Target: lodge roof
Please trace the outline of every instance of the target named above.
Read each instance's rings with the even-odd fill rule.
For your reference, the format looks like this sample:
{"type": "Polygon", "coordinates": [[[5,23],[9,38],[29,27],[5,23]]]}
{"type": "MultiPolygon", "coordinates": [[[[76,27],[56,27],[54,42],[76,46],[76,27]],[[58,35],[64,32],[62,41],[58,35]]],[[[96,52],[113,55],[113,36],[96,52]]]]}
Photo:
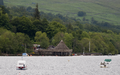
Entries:
{"type": "Polygon", "coordinates": [[[69,49],[65,44],[62,39],[59,44],[53,49],[57,50],[61,49],[64,50],[69,50],[69,49]]]}
{"type": "Polygon", "coordinates": [[[72,49],[69,49],[65,44],[62,39],[59,44],[54,48],[43,49],[39,49],[38,52],[72,52],[72,49]]]}

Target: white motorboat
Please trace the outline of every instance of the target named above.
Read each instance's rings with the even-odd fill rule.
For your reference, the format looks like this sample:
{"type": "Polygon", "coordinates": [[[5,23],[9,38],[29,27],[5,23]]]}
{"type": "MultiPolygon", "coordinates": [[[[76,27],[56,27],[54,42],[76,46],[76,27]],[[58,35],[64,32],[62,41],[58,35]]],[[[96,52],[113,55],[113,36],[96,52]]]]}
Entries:
{"type": "Polygon", "coordinates": [[[22,71],[22,69],[26,70],[27,68],[26,61],[24,60],[20,60],[17,62],[16,69],[21,69],[22,71]]]}

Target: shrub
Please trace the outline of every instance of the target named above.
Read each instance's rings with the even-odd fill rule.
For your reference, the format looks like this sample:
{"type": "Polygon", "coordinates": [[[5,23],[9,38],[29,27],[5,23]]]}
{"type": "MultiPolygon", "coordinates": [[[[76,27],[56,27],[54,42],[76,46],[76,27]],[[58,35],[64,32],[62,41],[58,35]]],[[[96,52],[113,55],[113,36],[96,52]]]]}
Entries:
{"type": "Polygon", "coordinates": [[[79,11],[78,14],[78,16],[86,16],[86,12],[82,11],[79,11]]]}

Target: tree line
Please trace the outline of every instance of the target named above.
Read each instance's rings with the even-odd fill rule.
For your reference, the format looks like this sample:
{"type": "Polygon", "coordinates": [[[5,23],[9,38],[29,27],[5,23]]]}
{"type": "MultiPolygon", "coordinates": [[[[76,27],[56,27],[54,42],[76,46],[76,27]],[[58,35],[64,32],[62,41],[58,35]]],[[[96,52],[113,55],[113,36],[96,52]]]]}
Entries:
{"type": "MultiPolygon", "coordinates": [[[[24,52],[24,45],[27,44],[28,53],[29,52],[31,52],[33,48],[32,44],[36,43],[41,45],[42,48],[46,48],[50,45],[54,45],[55,46],[59,43],[61,39],[64,40],[65,44],[71,49],[73,49],[73,52],[80,53],[82,53],[84,49],[82,48],[85,48],[85,52],[88,53],[89,51],[89,42],[91,43],[91,47],[90,45],[91,51],[89,52],[94,53],[110,54],[109,53],[115,54],[120,53],[120,46],[119,48],[120,40],[120,35],[117,33],[116,33],[109,29],[107,29],[101,26],[97,25],[85,24],[81,24],[79,20],[73,19],[74,18],[65,17],[59,14],[57,14],[57,19],[56,17],[51,20],[48,19],[50,18],[43,17],[42,12],[39,12],[38,7],[38,5],[37,4],[35,9],[34,9],[34,13],[28,16],[24,15],[20,16],[15,16],[10,17],[11,13],[15,12],[15,9],[12,10],[11,8],[7,9],[7,10],[11,12],[9,13],[4,10],[4,8],[1,8],[0,13],[0,49],[1,53],[8,53],[13,54],[20,53],[24,52]],[[64,22],[63,19],[66,19],[64,22]],[[3,13],[4,12],[6,13],[3,13]]],[[[19,12],[16,13],[20,14],[24,12],[23,11],[19,12]]],[[[33,9],[29,8],[29,11],[33,9]]],[[[31,13],[27,12],[25,12],[29,14],[31,13]]],[[[52,14],[50,14],[53,16],[56,16],[52,14]]],[[[22,8],[21,8],[22,10],[24,9],[22,8]]],[[[19,9],[18,11],[20,11],[19,9]]],[[[48,15],[47,17],[49,17],[48,15]]],[[[16,10],[17,12],[17,9],[16,10]]]]}

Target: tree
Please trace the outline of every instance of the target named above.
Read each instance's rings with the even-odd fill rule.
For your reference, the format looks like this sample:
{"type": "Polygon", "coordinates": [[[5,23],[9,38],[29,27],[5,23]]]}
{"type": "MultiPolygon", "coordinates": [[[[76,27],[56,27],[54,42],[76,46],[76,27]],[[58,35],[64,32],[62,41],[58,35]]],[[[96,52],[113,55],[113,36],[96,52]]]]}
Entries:
{"type": "Polygon", "coordinates": [[[35,38],[36,42],[40,42],[40,46],[43,48],[47,48],[49,45],[49,38],[48,38],[46,33],[44,32],[43,34],[41,31],[37,31],[35,35],[35,38]]]}
{"type": "Polygon", "coordinates": [[[73,27],[70,22],[68,25],[67,23],[67,32],[70,33],[73,31],[73,27]]]}
{"type": "Polygon", "coordinates": [[[8,14],[3,14],[1,10],[0,12],[0,27],[3,27],[9,30],[11,29],[11,24],[10,26],[8,14]]]}
{"type": "Polygon", "coordinates": [[[83,48],[85,48],[85,52],[89,52],[89,43],[90,39],[88,38],[83,38],[80,42],[83,48]]]}
{"type": "Polygon", "coordinates": [[[72,48],[72,42],[74,37],[73,36],[71,33],[67,33],[59,32],[56,34],[55,35],[52,40],[52,44],[55,46],[60,42],[58,41],[63,40],[68,47],[71,48],[72,48]]]}
{"type": "MultiPolygon", "coordinates": [[[[47,28],[49,23],[46,18],[43,18],[42,22],[43,32],[47,32],[46,31],[47,28]]],[[[41,31],[41,30],[40,29],[40,31],[41,31]]]]}
{"type": "Polygon", "coordinates": [[[8,14],[9,19],[12,19],[12,15],[10,13],[9,8],[7,8],[4,6],[0,5],[0,11],[2,11],[2,14],[8,14]]]}
{"type": "MultiPolygon", "coordinates": [[[[115,47],[118,51],[119,55],[120,53],[120,41],[119,41],[115,43],[115,47]]],[[[117,55],[117,52],[116,53],[117,55]]]]}
{"type": "Polygon", "coordinates": [[[26,51],[24,51],[25,47],[24,49],[24,44],[27,44],[27,49],[30,49],[30,45],[32,47],[29,36],[26,35],[22,33],[16,33],[16,34],[12,32],[2,28],[0,28],[0,49],[2,53],[6,53],[11,54],[22,53],[26,51]]]}
{"type": "Polygon", "coordinates": [[[78,14],[78,16],[86,16],[86,12],[82,11],[79,11],[78,14]]]}
{"type": "Polygon", "coordinates": [[[31,45],[33,45],[28,35],[27,35],[23,33],[16,33],[16,38],[19,45],[19,48],[17,52],[25,52],[25,46],[26,44],[26,48],[27,52],[31,52],[30,51],[33,46],[31,45]]]}
{"type": "Polygon", "coordinates": [[[75,34],[73,36],[77,38],[79,40],[83,39],[82,38],[81,34],[82,34],[83,31],[79,29],[80,30],[76,30],[75,34]]]}
{"type": "Polygon", "coordinates": [[[50,23],[49,24],[47,28],[47,33],[49,38],[52,39],[50,38],[55,37],[53,36],[59,32],[65,32],[66,31],[66,27],[58,22],[54,21],[53,21],[50,23]]]}
{"type": "Polygon", "coordinates": [[[83,21],[86,21],[86,19],[87,18],[83,17],[83,21]]]}
{"type": "Polygon", "coordinates": [[[55,35],[52,40],[52,45],[56,46],[61,40],[65,40],[64,39],[65,34],[63,32],[59,32],[56,34],[55,35]]]}
{"type": "Polygon", "coordinates": [[[11,53],[15,54],[17,50],[16,47],[15,36],[14,38],[15,34],[9,31],[7,31],[3,34],[2,34],[0,39],[2,39],[2,47],[3,45],[2,52],[5,53],[11,53]]]}
{"type": "Polygon", "coordinates": [[[12,26],[11,29],[12,32],[16,33],[17,31],[16,26],[12,26]]]}
{"type": "Polygon", "coordinates": [[[89,33],[91,40],[92,44],[93,42],[95,46],[96,46],[94,50],[93,51],[98,53],[107,54],[108,54],[108,50],[110,41],[107,39],[106,40],[104,36],[104,39],[103,36],[99,33],[89,33]]]}
{"type": "Polygon", "coordinates": [[[33,11],[32,10],[32,7],[29,6],[29,8],[28,6],[26,10],[29,12],[33,11]]]}
{"type": "Polygon", "coordinates": [[[85,31],[83,31],[81,35],[81,38],[90,38],[87,32],[85,31]]]}
{"type": "Polygon", "coordinates": [[[1,49],[0,51],[0,56],[1,54],[1,49]]]}
{"type": "Polygon", "coordinates": [[[35,28],[34,28],[36,32],[38,31],[42,31],[43,33],[43,26],[41,21],[37,19],[36,18],[33,22],[33,24],[35,28]]]}
{"type": "Polygon", "coordinates": [[[34,18],[40,20],[40,13],[38,9],[38,4],[36,4],[36,6],[34,14],[34,18]]]}
{"type": "Polygon", "coordinates": [[[107,33],[111,34],[115,33],[111,30],[107,30],[107,33]]]}
{"type": "MultiPolygon", "coordinates": [[[[95,46],[95,48],[94,49],[90,49],[94,52],[97,53],[108,54],[108,46],[103,40],[98,37],[95,39],[92,38],[91,41],[95,46]]],[[[92,45],[91,47],[93,47],[92,45]]],[[[95,37],[96,37],[96,36],[95,35],[95,37]]]]}
{"type": "Polygon", "coordinates": [[[71,33],[65,33],[64,40],[65,44],[70,48],[72,49],[72,42],[74,37],[73,36],[71,33]]]}
{"type": "Polygon", "coordinates": [[[33,39],[35,35],[35,31],[36,33],[35,28],[35,27],[32,23],[32,21],[28,18],[24,16],[20,17],[19,17],[12,20],[11,23],[14,27],[15,25],[17,29],[17,32],[21,32],[26,34],[30,36],[28,37],[32,37],[30,38],[33,39]]]}
{"type": "Polygon", "coordinates": [[[5,13],[10,14],[10,11],[4,6],[0,5],[0,10],[2,10],[2,14],[7,14],[5,13]]]}
{"type": "Polygon", "coordinates": [[[76,21],[75,24],[77,26],[81,29],[83,29],[83,25],[81,24],[79,23],[81,22],[76,21]]]}
{"type": "Polygon", "coordinates": [[[55,21],[60,23],[63,24],[63,21],[59,18],[55,18],[51,21],[55,21]]]}
{"type": "Polygon", "coordinates": [[[73,39],[72,48],[74,53],[76,53],[81,52],[82,54],[83,50],[83,46],[77,38],[76,37],[73,39]]]}
{"type": "Polygon", "coordinates": [[[3,41],[1,35],[2,35],[8,30],[1,28],[0,29],[0,50],[2,54],[3,49],[2,51],[3,47],[3,41]]]}
{"type": "Polygon", "coordinates": [[[113,54],[117,54],[118,52],[115,48],[113,44],[111,43],[109,44],[108,55],[109,53],[113,54]]]}
{"type": "Polygon", "coordinates": [[[65,19],[64,18],[61,14],[56,14],[57,17],[61,19],[65,19]]]}
{"type": "Polygon", "coordinates": [[[8,29],[0,28],[0,36],[6,32],[7,30],[8,29]]]}

